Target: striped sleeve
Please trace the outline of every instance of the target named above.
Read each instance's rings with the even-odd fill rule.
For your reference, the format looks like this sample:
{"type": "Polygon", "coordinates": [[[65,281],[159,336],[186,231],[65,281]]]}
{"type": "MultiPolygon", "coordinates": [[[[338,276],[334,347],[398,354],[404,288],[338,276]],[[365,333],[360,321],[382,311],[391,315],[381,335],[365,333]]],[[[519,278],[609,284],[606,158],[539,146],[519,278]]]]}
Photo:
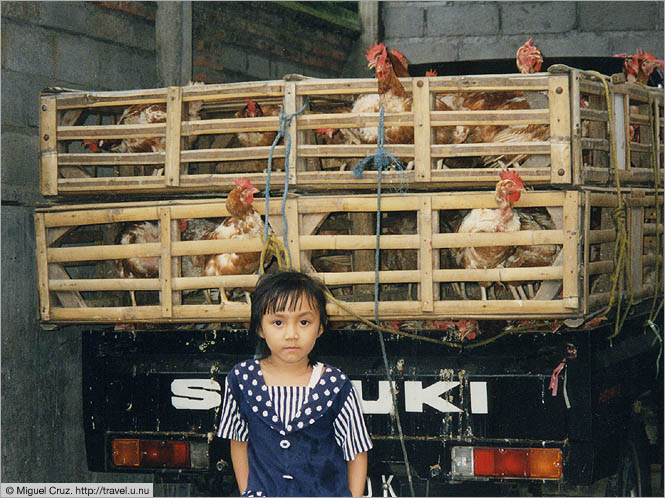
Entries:
{"type": "Polygon", "coordinates": [[[372,443],[364,421],[358,398],[353,387],[350,391],[344,404],[334,423],[335,435],[335,439],[338,445],[342,448],[345,460],[350,461],[354,459],[357,454],[370,450],[372,447],[372,443]]]}
{"type": "Polygon", "coordinates": [[[229,385],[228,376],[225,382],[225,393],[217,435],[219,438],[232,439],[238,441],[248,441],[248,428],[246,420],[242,417],[236,403],[236,401],[232,394],[229,385]]]}

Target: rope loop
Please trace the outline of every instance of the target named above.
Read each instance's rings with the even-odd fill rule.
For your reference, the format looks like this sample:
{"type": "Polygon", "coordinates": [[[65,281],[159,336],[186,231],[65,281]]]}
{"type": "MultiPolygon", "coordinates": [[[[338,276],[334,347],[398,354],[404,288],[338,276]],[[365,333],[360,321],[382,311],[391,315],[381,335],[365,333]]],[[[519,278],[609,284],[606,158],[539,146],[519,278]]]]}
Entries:
{"type": "MultiPolygon", "coordinates": [[[[310,102],[309,95],[305,100],[303,106],[294,113],[288,114],[284,112],[285,102],[280,107],[280,111],[279,116],[280,124],[278,132],[271,146],[268,157],[266,176],[265,205],[265,221],[263,242],[264,246],[262,257],[267,250],[270,238],[269,215],[269,211],[271,180],[272,164],[274,150],[281,138],[285,137],[285,178],[281,212],[284,225],[282,236],[286,253],[286,261],[289,266],[281,269],[291,269],[291,262],[292,260],[288,243],[288,223],[286,215],[286,204],[288,193],[290,170],[290,160],[291,138],[288,129],[293,119],[300,114],[304,113],[310,102]]],[[[259,276],[263,271],[263,260],[259,268],[259,276]]]]}
{"type": "Polygon", "coordinates": [[[405,174],[405,169],[402,163],[393,155],[384,150],[385,137],[384,136],[385,127],[384,122],[384,108],[382,104],[380,109],[379,118],[379,123],[377,139],[377,150],[375,154],[369,155],[358,161],[352,169],[353,177],[361,178],[365,169],[367,169],[372,163],[380,175],[382,171],[389,169],[390,166],[394,164],[396,169],[404,174],[400,177],[400,184],[399,191],[404,191],[406,182],[405,174]]]}

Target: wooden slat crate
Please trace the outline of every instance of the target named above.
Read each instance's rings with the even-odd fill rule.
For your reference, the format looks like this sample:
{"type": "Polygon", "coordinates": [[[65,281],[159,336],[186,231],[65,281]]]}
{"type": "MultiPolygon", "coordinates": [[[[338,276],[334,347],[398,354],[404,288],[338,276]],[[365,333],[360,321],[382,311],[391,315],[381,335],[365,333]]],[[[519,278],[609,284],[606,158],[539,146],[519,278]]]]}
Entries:
{"type": "MultiPolygon", "coordinates": [[[[239,147],[238,133],[272,133],[269,144],[281,126],[278,115],[250,118],[235,117],[249,99],[264,107],[282,105],[287,115],[306,107],[287,127],[291,142],[288,166],[284,164],[286,153],[284,140],[274,149],[270,183],[278,187],[287,181],[303,189],[351,188],[374,189],[378,174],[373,168],[357,179],[350,170],[361,159],[376,152],[375,144],[336,142],[315,130],[341,129],[354,136],[360,127],[378,126],[379,113],[350,112],[355,98],[378,91],[375,79],[292,80],[191,86],[120,92],[62,92],[42,95],[40,105],[41,192],[47,196],[80,194],[209,192],[230,190],[238,173],[243,172],[258,186],[265,185],[270,145],[239,147]],[[143,137],[163,139],[157,151],[93,153],[83,145],[85,141],[136,139],[143,137]],[[160,104],[165,108],[166,121],[150,124],[114,124],[129,105],[160,104]]],[[[486,161],[495,165],[515,165],[528,185],[536,186],[613,185],[614,164],[609,161],[608,113],[603,85],[583,72],[566,68],[551,73],[421,78],[405,78],[401,80],[412,101],[412,111],[385,114],[385,127],[397,125],[413,128],[413,143],[386,144],[385,150],[402,160],[407,171],[386,171],[383,180],[386,184],[407,184],[412,188],[493,187],[497,173],[490,167],[474,167],[486,161]],[[531,127],[545,133],[533,141],[505,131],[505,127],[531,127]],[[496,103],[487,110],[468,110],[469,100],[481,96],[496,103]],[[513,110],[506,100],[525,98],[529,105],[513,110]],[[441,102],[454,102],[454,107],[442,107],[441,102]]],[[[662,155],[663,89],[646,89],[635,84],[608,83],[614,110],[614,140],[618,161],[616,166],[623,184],[652,185],[656,174],[663,176],[662,155]],[[652,118],[659,132],[658,140],[652,140],[652,118]],[[630,141],[630,126],[640,128],[630,141]]]]}
{"type": "Polygon", "coordinates": [[[663,90],[632,83],[626,83],[621,73],[612,78],[620,83],[609,83],[606,90],[602,82],[590,78],[584,71],[572,70],[571,75],[571,102],[581,104],[573,106],[572,120],[573,128],[573,148],[574,162],[582,166],[575,169],[574,185],[616,186],[615,171],[618,171],[620,185],[641,185],[646,186],[663,185],[663,90]],[[612,127],[608,115],[608,96],[612,107],[612,127]],[[613,149],[616,165],[610,161],[613,149]]]}
{"type": "MultiPolygon", "coordinates": [[[[607,192],[549,190],[524,192],[515,209],[549,218],[551,229],[509,232],[460,234],[453,228],[465,210],[496,207],[494,193],[477,191],[452,193],[383,194],[380,199],[381,220],[378,312],[382,320],[433,320],[453,318],[578,318],[608,306],[615,269],[613,254],[618,232],[611,215],[619,199],[607,192]],[[553,263],[546,266],[484,269],[457,269],[450,252],[453,247],[557,245],[559,252],[553,263]],[[487,298],[483,299],[479,283],[488,281],[487,298]]],[[[262,240],[180,240],[181,221],[229,216],[223,199],[64,206],[38,209],[35,215],[41,318],[44,323],[106,323],[147,322],[151,323],[240,322],[248,320],[250,308],[241,289],[229,293],[229,301],[221,306],[213,290],[210,304],[206,301],[204,289],[254,288],[257,274],[209,277],[184,268],[191,256],[229,252],[254,252],[262,250],[262,240]],[[128,258],[159,258],[159,278],[119,279],[117,259],[128,258]],[[120,245],[115,242],[124,222],[152,222],[159,234],[152,243],[120,245]],[[135,293],[136,305],[131,304],[128,290],[135,293]]],[[[323,280],[340,303],[330,302],[328,311],[334,321],[374,317],[374,267],[375,231],[378,203],[376,195],[352,194],[341,196],[290,196],[282,207],[280,198],[271,199],[269,223],[280,238],[286,220],[288,228],[287,240],[294,268],[314,273],[323,280]]],[[[657,274],[662,274],[662,259],[656,249],[658,235],[662,249],[662,191],[659,195],[660,209],[656,211],[653,191],[624,192],[627,207],[626,232],[630,242],[630,283],[620,279],[619,291],[632,291],[635,303],[653,294],[657,274]]],[[[256,199],[255,208],[264,215],[264,199],[256,199]]]]}

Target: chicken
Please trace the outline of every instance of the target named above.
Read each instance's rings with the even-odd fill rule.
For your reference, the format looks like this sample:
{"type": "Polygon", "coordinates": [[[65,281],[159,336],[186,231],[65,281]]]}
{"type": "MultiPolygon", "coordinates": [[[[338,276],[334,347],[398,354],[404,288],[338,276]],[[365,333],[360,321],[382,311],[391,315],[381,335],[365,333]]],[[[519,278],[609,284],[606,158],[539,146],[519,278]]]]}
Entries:
{"type": "MultiPolygon", "coordinates": [[[[384,44],[380,43],[375,45],[368,50],[366,56],[368,63],[368,68],[374,69],[378,82],[378,93],[359,98],[354,104],[352,112],[356,113],[371,112],[379,112],[382,105],[385,113],[410,112],[412,108],[412,99],[407,94],[396,73],[395,67],[384,44]]],[[[408,144],[413,143],[413,127],[390,126],[385,128],[385,142],[389,144],[408,144]]],[[[359,140],[363,143],[377,143],[378,127],[366,127],[358,130],[359,140]]],[[[401,70],[405,69],[403,64],[398,64],[401,70]]]]}
{"type": "MultiPolygon", "coordinates": [[[[644,85],[648,84],[650,76],[656,68],[663,69],[664,64],[662,60],[656,59],[654,55],[648,52],[645,52],[639,47],[636,54],[630,55],[624,53],[615,55],[615,57],[620,57],[624,59],[622,70],[628,82],[636,82],[644,85]]],[[[631,124],[629,128],[630,138],[630,142],[639,142],[639,125],[631,124]]],[[[639,106],[630,106],[630,113],[633,114],[639,113],[639,106]]]]}
{"type": "MultiPolygon", "coordinates": [[[[499,207],[495,209],[485,208],[472,209],[463,219],[457,231],[459,233],[477,233],[512,232],[519,231],[521,227],[519,217],[514,215],[512,204],[518,201],[524,188],[519,174],[513,170],[505,170],[500,173],[500,181],[496,184],[495,197],[499,207]]],[[[486,269],[498,267],[515,251],[515,247],[507,246],[490,246],[488,247],[472,247],[450,248],[451,253],[458,267],[468,269],[486,269]]],[[[492,282],[479,282],[483,301],[487,299],[486,288],[490,286],[492,282]]]]}
{"type": "Polygon", "coordinates": [[[628,82],[636,82],[647,85],[650,76],[656,68],[664,69],[664,61],[656,59],[654,55],[648,52],[645,52],[639,47],[636,54],[630,55],[624,53],[613,56],[625,59],[622,70],[628,82]]]}
{"type": "MultiPolygon", "coordinates": [[[[92,152],[100,152],[104,151],[118,153],[164,152],[166,148],[166,137],[129,137],[121,139],[84,140],[84,145],[92,152]]],[[[167,116],[166,104],[162,103],[137,104],[127,107],[119,118],[117,125],[123,125],[165,123],[167,116]]],[[[191,102],[188,106],[187,119],[191,121],[200,120],[200,113],[202,106],[202,102],[191,102]]],[[[152,168],[152,175],[161,175],[164,171],[163,165],[152,168]]],[[[192,146],[196,138],[188,135],[185,140],[187,149],[192,146]]],[[[191,85],[198,85],[202,83],[191,83],[191,85]]]]}
{"type": "MultiPolygon", "coordinates": [[[[231,216],[226,219],[208,234],[204,236],[204,240],[252,239],[263,237],[265,224],[261,217],[253,208],[254,195],[258,191],[247,178],[236,179],[236,186],[229,194],[226,201],[226,206],[231,216]]],[[[204,276],[241,275],[254,273],[258,270],[260,262],[260,252],[240,253],[231,252],[207,256],[204,266],[204,276]]],[[[227,296],[223,288],[220,288],[220,303],[227,301],[227,296]]]]}
{"type": "MultiPolygon", "coordinates": [[[[549,140],[549,129],[547,125],[528,124],[530,125],[487,125],[483,126],[465,125],[439,127],[435,128],[435,143],[444,144],[523,142],[549,140]]],[[[442,94],[436,95],[435,106],[437,111],[480,110],[509,110],[532,109],[527,97],[522,91],[476,91],[442,94]]],[[[445,159],[444,164],[449,168],[494,167],[506,167],[522,163],[529,156],[524,154],[510,156],[458,157],[445,159]]],[[[542,64],[542,55],[536,46],[531,44],[532,38],[517,50],[516,63],[521,73],[527,74],[539,71],[542,64]]]]}
{"type": "MultiPolygon", "coordinates": [[[[123,226],[117,236],[115,241],[116,245],[140,244],[145,243],[158,243],[160,240],[160,228],[158,223],[143,221],[145,222],[128,223],[123,226]]],[[[134,257],[115,261],[120,278],[159,278],[160,257],[156,256],[154,257],[134,257]]],[[[132,305],[136,307],[136,300],[134,290],[129,290],[130,294],[132,305]]]]}
{"type": "MultiPolygon", "coordinates": [[[[194,218],[192,219],[183,219],[181,227],[181,240],[188,241],[204,240],[219,225],[222,220],[220,219],[194,218]]],[[[192,277],[203,276],[203,273],[206,255],[194,255],[192,256],[183,256],[181,264],[181,274],[185,277],[192,277]]]]}
{"type": "Polygon", "coordinates": [[[533,39],[531,38],[526,42],[517,50],[516,57],[516,64],[520,73],[525,74],[532,74],[540,71],[543,61],[543,57],[538,47],[532,44],[533,39]]]}
{"type": "MultiPolygon", "coordinates": [[[[548,244],[546,245],[531,245],[517,246],[512,254],[511,253],[501,265],[506,268],[551,266],[560,250],[560,246],[555,244],[548,244]]],[[[556,226],[549,215],[546,210],[534,208],[515,210],[520,222],[520,230],[555,230],[556,226]]],[[[508,285],[515,299],[526,299],[534,297],[534,293],[531,283],[528,287],[528,297],[521,287],[521,282],[508,282],[508,285]]]]}
{"type": "MultiPolygon", "coordinates": [[[[262,147],[271,146],[277,136],[277,131],[261,131],[257,132],[237,132],[235,136],[241,147],[262,147]]],[[[280,112],[280,106],[276,105],[265,104],[262,106],[258,103],[246,98],[246,105],[239,111],[235,113],[235,118],[251,118],[269,116],[279,116],[280,112]]],[[[267,160],[262,159],[260,160],[253,160],[243,161],[243,170],[247,172],[260,172],[266,170],[267,166],[267,160]]],[[[284,170],[284,158],[273,158],[271,166],[271,170],[284,170]]]]}

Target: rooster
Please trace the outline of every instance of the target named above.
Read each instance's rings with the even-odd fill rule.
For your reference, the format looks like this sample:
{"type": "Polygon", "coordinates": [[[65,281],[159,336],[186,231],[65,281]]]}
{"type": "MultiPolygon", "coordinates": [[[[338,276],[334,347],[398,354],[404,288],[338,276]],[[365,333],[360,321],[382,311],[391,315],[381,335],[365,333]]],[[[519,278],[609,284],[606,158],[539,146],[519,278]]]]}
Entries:
{"type": "MultiPolygon", "coordinates": [[[[247,178],[236,179],[236,186],[229,194],[226,201],[226,207],[231,216],[226,219],[208,234],[203,237],[204,240],[253,239],[262,237],[265,225],[261,217],[253,208],[254,195],[258,191],[247,178]]],[[[258,270],[260,262],[260,252],[242,253],[232,253],[213,254],[206,258],[203,268],[204,276],[242,275],[254,273],[258,270]]],[[[220,303],[227,301],[227,297],[224,289],[220,287],[220,303]]]]}
{"type": "Polygon", "coordinates": [[[540,71],[543,61],[543,57],[538,47],[532,44],[533,39],[531,38],[518,48],[516,55],[516,64],[520,73],[525,74],[532,74],[540,71]]]}
{"type": "MultiPolygon", "coordinates": [[[[518,173],[513,170],[505,170],[500,173],[500,181],[496,184],[495,197],[499,207],[495,209],[485,208],[473,209],[464,217],[457,230],[458,233],[477,233],[512,232],[519,231],[521,227],[519,217],[514,215],[512,204],[518,201],[524,188],[522,181],[518,173]]],[[[491,246],[489,247],[473,247],[451,248],[450,250],[458,267],[468,269],[486,269],[499,267],[516,248],[508,246],[491,246]]],[[[483,300],[487,300],[486,289],[492,282],[479,282],[483,300]]]]}
{"type": "MultiPolygon", "coordinates": [[[[549,129],[547,125],[528,125],[487,125],[483,126],[465,125],[437,127],[435,133],[435,143],[446,144],[523,142],[549,140],[549,129]]],[[[455,94],[437,94],[436,99],[436,111],[473,110],[509,110],[532,109],[523,91],[488,92],[482,91],[462,92],[455,94]]],[[[455,168],[466,167],[505,167],[522,163],[529,155],[495,156],[447,158],[444,162],[447,167],[455,168]]],[[[532,45],[532,38],[517,50],[516,65],[522,74],[539,72],[543,60],[542,55],[536,46],[532,45]]]]}
{"type": "MultiPolygon", "coordinates": [[[[397,75],[391,58],[384,44],[380,43],[369,48],[366,54],[369,69],[374,69],[378,84],[378,97],[372,97],[365,100],[361,97],[354,104],[352,112],[356,113],[369,112],[379,112],[382,105],[386,113],[410,112],[412,108],[412,100],[407,94],[397,75]]],[[[390,126],[385,128],[385,142],[389,144],[408,144],[413,143],[413,127],[390,126]]],[[[377,143],[378,127],[367,127],[358,130],[361,143],[377,143]]],[[[403,65],[398,64],[401,69],[405,69],[403,65]]],[[[406,70],[408,75],[408,66],[406,70]]]]}

